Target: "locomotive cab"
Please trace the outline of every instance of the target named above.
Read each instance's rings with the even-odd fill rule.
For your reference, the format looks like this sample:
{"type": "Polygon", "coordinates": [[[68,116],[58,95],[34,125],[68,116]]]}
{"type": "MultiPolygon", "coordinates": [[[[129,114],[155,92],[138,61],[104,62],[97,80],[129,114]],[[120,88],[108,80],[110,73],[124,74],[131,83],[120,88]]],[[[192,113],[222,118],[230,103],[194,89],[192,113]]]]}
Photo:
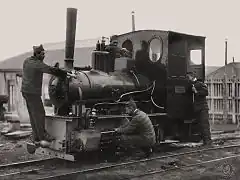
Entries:
{"type": "Polygon", "coordinates": [[[194,72],[196,75],[198,80],[200,80],[204,82],[205,76],[205,37],[195,36],[182,34],[174,32],[169,32],[168,59],[168,63],[167,67],[168,71],[167,82],[167,111],[170,118],[189,120],[194,118],[193,109],[193,94],[189,93],[189,88],[191,88],[191,85],[186,78],[187,72],[194,72]]]}

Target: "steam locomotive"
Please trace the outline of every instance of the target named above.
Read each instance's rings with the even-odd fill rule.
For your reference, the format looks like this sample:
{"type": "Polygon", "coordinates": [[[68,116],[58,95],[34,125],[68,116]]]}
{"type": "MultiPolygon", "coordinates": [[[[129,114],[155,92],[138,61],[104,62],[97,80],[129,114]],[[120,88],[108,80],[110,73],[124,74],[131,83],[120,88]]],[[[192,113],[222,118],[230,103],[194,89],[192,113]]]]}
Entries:
{"type": "Polygon", "coordinates": [[[121,120],[127,116],[124,111],[125,103],[131,95],[140,109],[147,113],[154,125],[158,144],[167,139],[177,139],[182,141],[199,140],[199,135],[197,123],[194,118],[192,107],[193,101],[193,94],[187,92],[190,86],[186,76],[187,71],[194,71],[200,81],[204,81],[205,75],[205,37],[190,35],[171,31],[153,30],[144,30],[134,31],[119,35],[112,36],[110,44],[106,44],[105,38],[96,44],[96,49],[92,53],[92,62],[91,67],[74,67],[74,55],[76,24],[77,9],[71,8],[67,8],[67,15],[66,43],[65,52],[65,65],[64,69],[70,70],[76,77],[68,77],[64,79],[57,77],[52,77],[49,82],[49,93],[50,99],[55,108],[55,115],[45,117],[46,131],[57,139],[47,147],[41,147],[36,150],[36,153],[50,154],[60,158],[71,160],[75,160],[75,155],[80,153],[99,150],[103,151],[111,146],[116,139],[116,135],[112,129],[121,125],[121,120]],[[141,48],[141,44],[145,42],[148,45],[147,54],[143,61],[138,61],[136,54],[141,48]],[[191,58],[191,50],[199,50],[201,53],[201,60],[197,65],[191,58]],[[137,62],[142,68],[136,68],[137,62]]]}

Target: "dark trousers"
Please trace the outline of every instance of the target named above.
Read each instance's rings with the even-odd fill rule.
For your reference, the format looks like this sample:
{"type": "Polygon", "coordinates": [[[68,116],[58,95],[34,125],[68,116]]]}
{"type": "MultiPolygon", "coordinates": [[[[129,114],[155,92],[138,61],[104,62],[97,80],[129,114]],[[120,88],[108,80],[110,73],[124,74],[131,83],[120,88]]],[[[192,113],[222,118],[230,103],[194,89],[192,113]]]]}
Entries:
{"type": "Polygon", "coordinates": [[[121,135],[121,142],[120,146],[124,148],[138,148],[151,147],[151,144],[145,139],[147,138],[144,138],[139,135],[129,135],[131,134],[127,135],[127,134],[125,135],[121,135]]]}
{"type": "Polygon", "coordinates": [[[32,132],[34,141],[39,141],[44,139],[45,123],[45,110],[43,105],[42,100],[40,95],[36,95],[27,93],[22,93],[23,96],[26,101],[28,111],[31,125],[32,128],[32,132]]]}
{"type": "Polygon", "coordinates": [[[203,141],[206,141],[211,140],[210,124],[209,123],[209,115],[208,110],[201,110],[201,111],[197,113],[197,121],[199,122],[201,130],[202,137],[203,141]]]}

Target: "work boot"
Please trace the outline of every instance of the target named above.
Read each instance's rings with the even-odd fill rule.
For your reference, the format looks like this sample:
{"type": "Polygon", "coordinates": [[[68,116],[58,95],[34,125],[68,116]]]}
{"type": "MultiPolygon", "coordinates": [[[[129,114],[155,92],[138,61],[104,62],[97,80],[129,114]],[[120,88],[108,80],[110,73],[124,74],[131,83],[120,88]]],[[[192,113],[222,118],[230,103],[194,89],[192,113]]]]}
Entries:
{"type": "Polygon", "coordinates": [[[143,157],[148,158],[152,155],[153,152],[153,149],[150,147],[146,147],[142,148],[143,153],[144,151],[145,156],[143,157]]]}
{"type": "Polygon", "coordinates": [[[40,141],[39,139],[32,135],[31,135],[29,139],[30,139],[31,142],[37,146],[39,145],[40,141]]]}

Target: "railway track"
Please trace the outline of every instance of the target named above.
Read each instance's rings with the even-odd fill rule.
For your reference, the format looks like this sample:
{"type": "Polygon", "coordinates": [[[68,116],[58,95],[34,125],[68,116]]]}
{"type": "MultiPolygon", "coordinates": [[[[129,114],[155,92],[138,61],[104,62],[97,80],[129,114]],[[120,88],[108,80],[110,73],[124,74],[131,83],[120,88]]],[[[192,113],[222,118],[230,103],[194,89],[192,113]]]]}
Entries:
{"type": "Polygon", "coordinates": [[[232,158],[240,156],[239,154],[240,144],[236,144],[234,145],[230,145],[213,147],[202,149],[202,148],[193,150],[176,153],[166,153],[162,156],[156,156],[148,159],[144,159],[126,162],[114,164],[107,164],[87,165],[78,163],[74,163],[53,159],[47,159],[36,161],[17,163],[1,166],[0,167],[0,171],[1,175],[0,178],[5,180],[10,179],[36,179],[41,180],[64,179],[82,179],[85,175],[92,176],[97,176],[99,180],[100,175],[98,173],[107,174],[122,173],[118,170],[120,167],[122,172],[131,170],[132,175],[133,176],[129,175],[123,178],[131,179],[134,178],[139,178],[171,170],[181,167],[185,167],[207,163],[203,161],[195,163],[191,163],[187,165],[179,164],[175,167],[176,164],[167,162],[172,158],[176,158],[180,160],[177,162],[183,162],[186,158],[186,156],[191,157],[197,161],[199,157],[199,153],[204,155],[214,151],[217,156],[210,155],[207,159],[208,163],[222,160],[218,157],[220,156],[216,151],[221,152],[225,152],[229,150],[228,156],[221,158],[232,158]],[[159,167],[159,169],[148,169],[145,167],[152,167],[154,164],[154,167],[159,167]]]}
{"type": "Polygon", "coordinates": [[[21,162],[13,163],[8,164],[0,165],[0,179],[15,175],[23,173],[30,173],[39,170],[44,166],[52,166],[56,164],[58,162],[63,160],[52,158],[44,158],[46,159],[41,159],[25,161],[21,162]]]}
{"type": "MultiPolygon", "coordinates": [[[[193,169],[203,165],[208,164],[218,163],[222,161],[226,161],[238,158],[239,161],[240,155],[240,154],[235,154],[237,155],[228,156],[226,157],[213,159],[196,163],[192,163],[180,165],[171,166],[166,168],[167,169],[161,167],[156,169],[150,170],[147,172],[141,173],[127,177],[123,178],[121,178],[121,180],[126,179],[136,180],[139,179],[148,179],[152,178],[152,176],[161,174],[170,172],[171,171],[181,170],[184,171],[184,169],[190,168],[193,169]]],[[[225,174],[224,175],[226,179],[237,177],[237,174],[232,170],[231,170],[225,174]]],[[[231,168],[229,163],[225,165],[228,166],[231,168]]],[[[219,167],[222,165],[218,165],[219,167]]],[[[222,168],[224,168],[223,166],[222,168]]]]}
{"type": "Polygon", "coordinates": [[[117,173],[119,177],[119,174],[124,175],[126,171],[133,175],[128,174],[127,177],[120,176],[122,177],[119,179],[127,179],[138,178],[150,175],[180,168],[199,165],[209,163],[216,161],[216,162],[221,160],[235,158],[240,156],[239,151],[235,150],[240,147],[240,143],[236,145],[232,145],[217,147],[208,148],[195,150],[186,152],[176,153],[168,153],[168,155],[161,156],[157,156],[152,158],[133,161],[115,164],[94,168],[74,171],[72,172],[38,178],[38,180],[49,180],[62,179],[60,180],[67,179],[79,179],[86,178],[86,174],[89,177],[94,177],[98,179],[102,179],[106,178],[106,174],[111,177],[118,178],[113,176],[117,173]],[[211,151],[226,151],[226,149],[234,149],[234,151],[230,151],[230,156],[225,156],[227,157],[220,158],[216,155],[215,157],[211,155],[208,160],[196,163],[187,164],[187,165],[181,164],[177,165],[173,163],[175,162],[168,159],[178,158],[180,163],[181,159],[187,158],[185,156],[191,157],[199,158],[199,154],[204,153],[211,151]],[[160,167],[158,168],[146,168],[149,167],[154,167],[160,167]]]}
{"type": "MultiPolygon", "coordinates": [[[[91,164],[90,166],[85,166],[85,164],[71,164],[70,162],[58,159],[51,158],[47,158],[47,159],[34,160],[30,161],[21,162],[3,165],[0,166],[0,179],[8,179],[12,176],[17,176],[15,175],[22,176],[32,174],[39,174],[39,172],[49,171],[55,169],[59,169],[59,173],[66,172],[77,170],[82,167],[85,169],[88,167],[91,169],[91,164]]],[[[216,141],[221,140],[226,140],[239,139],[239,137],[234,135],[226,138],[224,137],[217,138],[213,138],[215,142],[216,141]]],[[[231,134],[235,132],[229,131],[223,131],[221,132],[217,132],[218,136],[220,134],[224,134],[229,133],[231,134]]]]}

